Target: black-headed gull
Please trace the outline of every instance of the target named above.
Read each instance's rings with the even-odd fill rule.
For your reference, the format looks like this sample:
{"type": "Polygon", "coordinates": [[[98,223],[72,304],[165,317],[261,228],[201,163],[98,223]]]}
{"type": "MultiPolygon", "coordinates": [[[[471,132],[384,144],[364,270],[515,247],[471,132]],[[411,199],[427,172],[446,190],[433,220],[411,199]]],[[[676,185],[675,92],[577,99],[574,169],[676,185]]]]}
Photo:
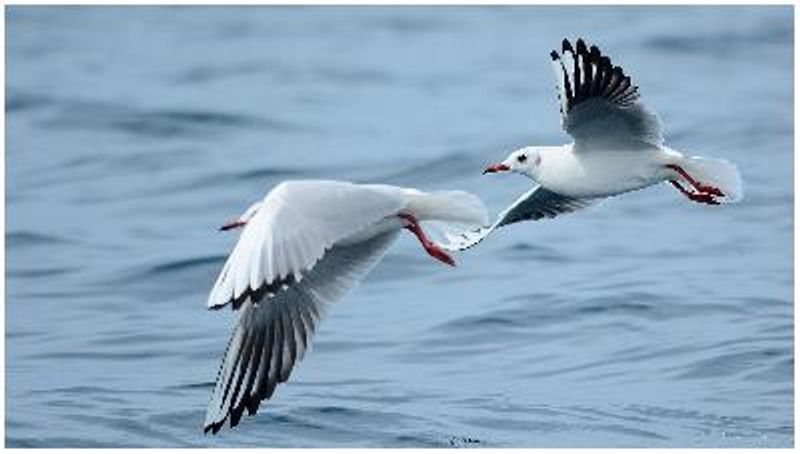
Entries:
{"type": "Polygon", "coordinates": [[[450,243],[443,246],[450,250],[462,250],[475,245],[497,228],[522,221],[549,218],[584,208],[601,199],[667,181],[691,201],[712,205],[735,202],[742,198],[741,179],[735,166],[724,160],[685,156],[679,152],[664,146],[660,119],[641,104],[637,86],[632,85],[630,78],[595,46],[587,47],[583,40],[578,39],[574,48],[569,41],[563,40],[561,53],[552,50],[551,56],[556,75],[562,127],[575,141],[570,144],[559,146],[527,146],[512,152],[503,162],[489,166],[483,173],[516,172],[533,179],[538,185],[523,195],[500,215],[492,226],[449,237],[450,243]]]}
{"type": "Polygon", "coordinates": [[[402,229],[412,231],[430,256],[452,266],[454,260],[427,237],[420,224],[430,220],[474,226],[488,224],[487,212],[479,197],[460,191],[422,192],[417,190],[384,185],[363,185],[332,181],[292,181],[281,183],[270,191],[262,201],[253,205],[238,219],[224,226],[222,230],[243,227],[243,231],[211,291],[208,302],[210,308],[217,309],[229,305],[241,313],[218,373],[216,384],[206,415],[204,430],[216,433],[228,420],[231,427],[237,425],[244,411],[254,415],[261,402],[272,395],[277,384],[287,381],[294,366],[310,345],[311,338],[327,307],[360,281],[382,257],[402,229]]]}

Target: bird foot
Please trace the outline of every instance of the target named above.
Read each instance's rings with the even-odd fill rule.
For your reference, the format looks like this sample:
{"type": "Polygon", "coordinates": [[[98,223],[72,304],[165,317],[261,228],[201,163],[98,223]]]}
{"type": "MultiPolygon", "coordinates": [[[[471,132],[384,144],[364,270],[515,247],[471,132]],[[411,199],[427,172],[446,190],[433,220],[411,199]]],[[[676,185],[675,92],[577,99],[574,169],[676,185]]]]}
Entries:
{"type": "Polygon", "coordinates": [[[689,199],[696,202],[712,205],[720,205],[720,202],[715,199],[714,196],[718,195],[721,196],[725,196],[719,189],[702,185],[701,187],[709,190],[695,192],[684,188],[677,180],[670,180],[670,183],[684,195],[689,199]]]}
{"type": "Polygon", "coordinates": [[[416,236],[427,253],[432,257],[450,266],[456,266],[455,260],[443,249],[429,239],[420,226],[415,216],[408,213],[401,213],[397,215],[406,222],[405,223],[404,227],[416,236]]]}
{"type": "Polygon", "coordinates": [[[720,202],[713,197],[716,195],[721,195],[721,192],[717,191],[720,194],[708,193],[710,192],[691,193],[686,196],[691,200],[699,203],[703,203],[711,205],[720,205],[720,202]]]}
{"type": "MultiPolygon", "coordinates": [[[[699,193],[703,193],[713,195],[713,196],[724,197],[725,195],[720,189],[713,186],[703,184],[694,178],[690,175],[681,167],[673,164],[665,166],[675,171],[680,175],[699,193]]],[[[672,184],[676,184],[676,182],[672,184]]]]}
{"type": "Polygon", "coordinates": [[[699,193],[703,193],[708,194],[719,197],[724,197],[725,195],[720,189],[712,186],[705,185],[699,184],[696,189],[699,193]]]}

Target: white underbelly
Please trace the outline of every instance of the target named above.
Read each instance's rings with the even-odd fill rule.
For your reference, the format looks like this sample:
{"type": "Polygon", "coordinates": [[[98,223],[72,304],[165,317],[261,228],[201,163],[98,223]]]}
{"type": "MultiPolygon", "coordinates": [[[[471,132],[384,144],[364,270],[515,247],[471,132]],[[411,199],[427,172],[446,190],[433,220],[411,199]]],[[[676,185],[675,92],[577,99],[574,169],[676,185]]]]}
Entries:
{"type": "Polygon", "coordinates": [[[663,166],[656,152],[643,151],[639,152],[597,152],[590,154],[576,156],[571,153],[541,175],[540,184],[552,191],[574,197],[605,197],[639,189],[663,181],[663,166]]]}

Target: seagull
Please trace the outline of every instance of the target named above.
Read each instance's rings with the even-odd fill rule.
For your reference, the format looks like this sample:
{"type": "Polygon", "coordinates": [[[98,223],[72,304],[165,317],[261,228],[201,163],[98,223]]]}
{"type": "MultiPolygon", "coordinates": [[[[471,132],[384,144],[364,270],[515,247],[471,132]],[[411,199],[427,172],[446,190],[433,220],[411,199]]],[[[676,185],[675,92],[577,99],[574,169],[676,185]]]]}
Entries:
{"type": "Polygon", "coordinates": [[[560,53],[554,50],[550,55],[556,76],[562,128],[574,139],[573,143],[560,146],[526,146],[514,151],[502,162],[488,166],[483,173],[515,172],[528,177],[538,184],[500,214],[492,226],[448,236],[448,243],[441,246],[448,250],[464,250],[477,244],[498,228],[523,221],[551,218],[588,207],[605,198],[640,189],[666,181],[692,202],[710,205],[738,202],[742,197],[741,178],[735,165],[725,160],[688,156],[665,146],[660,118],[642,105],[638,89],[627,75],[595,46],[588,47],[582,39],[578,39],[575,46],[565,39],[560,53]]]}
{"type": "Polygon", "coordinates": [[[463,191],[422,192],[418,190],[385,185],[357,184],[335,181],[299,180],[283,182],[272,189],[264,199],[248,208],[239,218],[224,225],[221,230],[242,229],[240,237],[223,267],[209,295],[208,305],[212,310],[229,306],[240,314],[220,367],[204,423],[204,432],[217,433],[228,420],[230,427],[237,426],[245,409],[251,415],[255,414],[261,402],[271,397],[277,385],[287,381],[295,365],[310,347],[313,334],[330,304],[338,300],[374,267],[403,229],[410,231],[430,256],[448,265],[455,266],[453,258],[429,239],[421,225],[427,221],[474,226],[489,224],[486,208],[478,197],[463,191]]]}

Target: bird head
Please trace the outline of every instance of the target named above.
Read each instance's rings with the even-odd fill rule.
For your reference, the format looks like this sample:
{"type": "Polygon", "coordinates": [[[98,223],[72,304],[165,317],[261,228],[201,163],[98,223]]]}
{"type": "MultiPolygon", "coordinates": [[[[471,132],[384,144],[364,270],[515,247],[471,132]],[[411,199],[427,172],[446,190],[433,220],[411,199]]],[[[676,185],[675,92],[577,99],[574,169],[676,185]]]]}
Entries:
{"type": "Polygon", "coordinates": [[[526,147],[513,151],[504,161],[488,166],[483,173],[513,172],[525,175],[531,178],[535,179],[541,159],[540,153],[532,147],[526,147]]]}

